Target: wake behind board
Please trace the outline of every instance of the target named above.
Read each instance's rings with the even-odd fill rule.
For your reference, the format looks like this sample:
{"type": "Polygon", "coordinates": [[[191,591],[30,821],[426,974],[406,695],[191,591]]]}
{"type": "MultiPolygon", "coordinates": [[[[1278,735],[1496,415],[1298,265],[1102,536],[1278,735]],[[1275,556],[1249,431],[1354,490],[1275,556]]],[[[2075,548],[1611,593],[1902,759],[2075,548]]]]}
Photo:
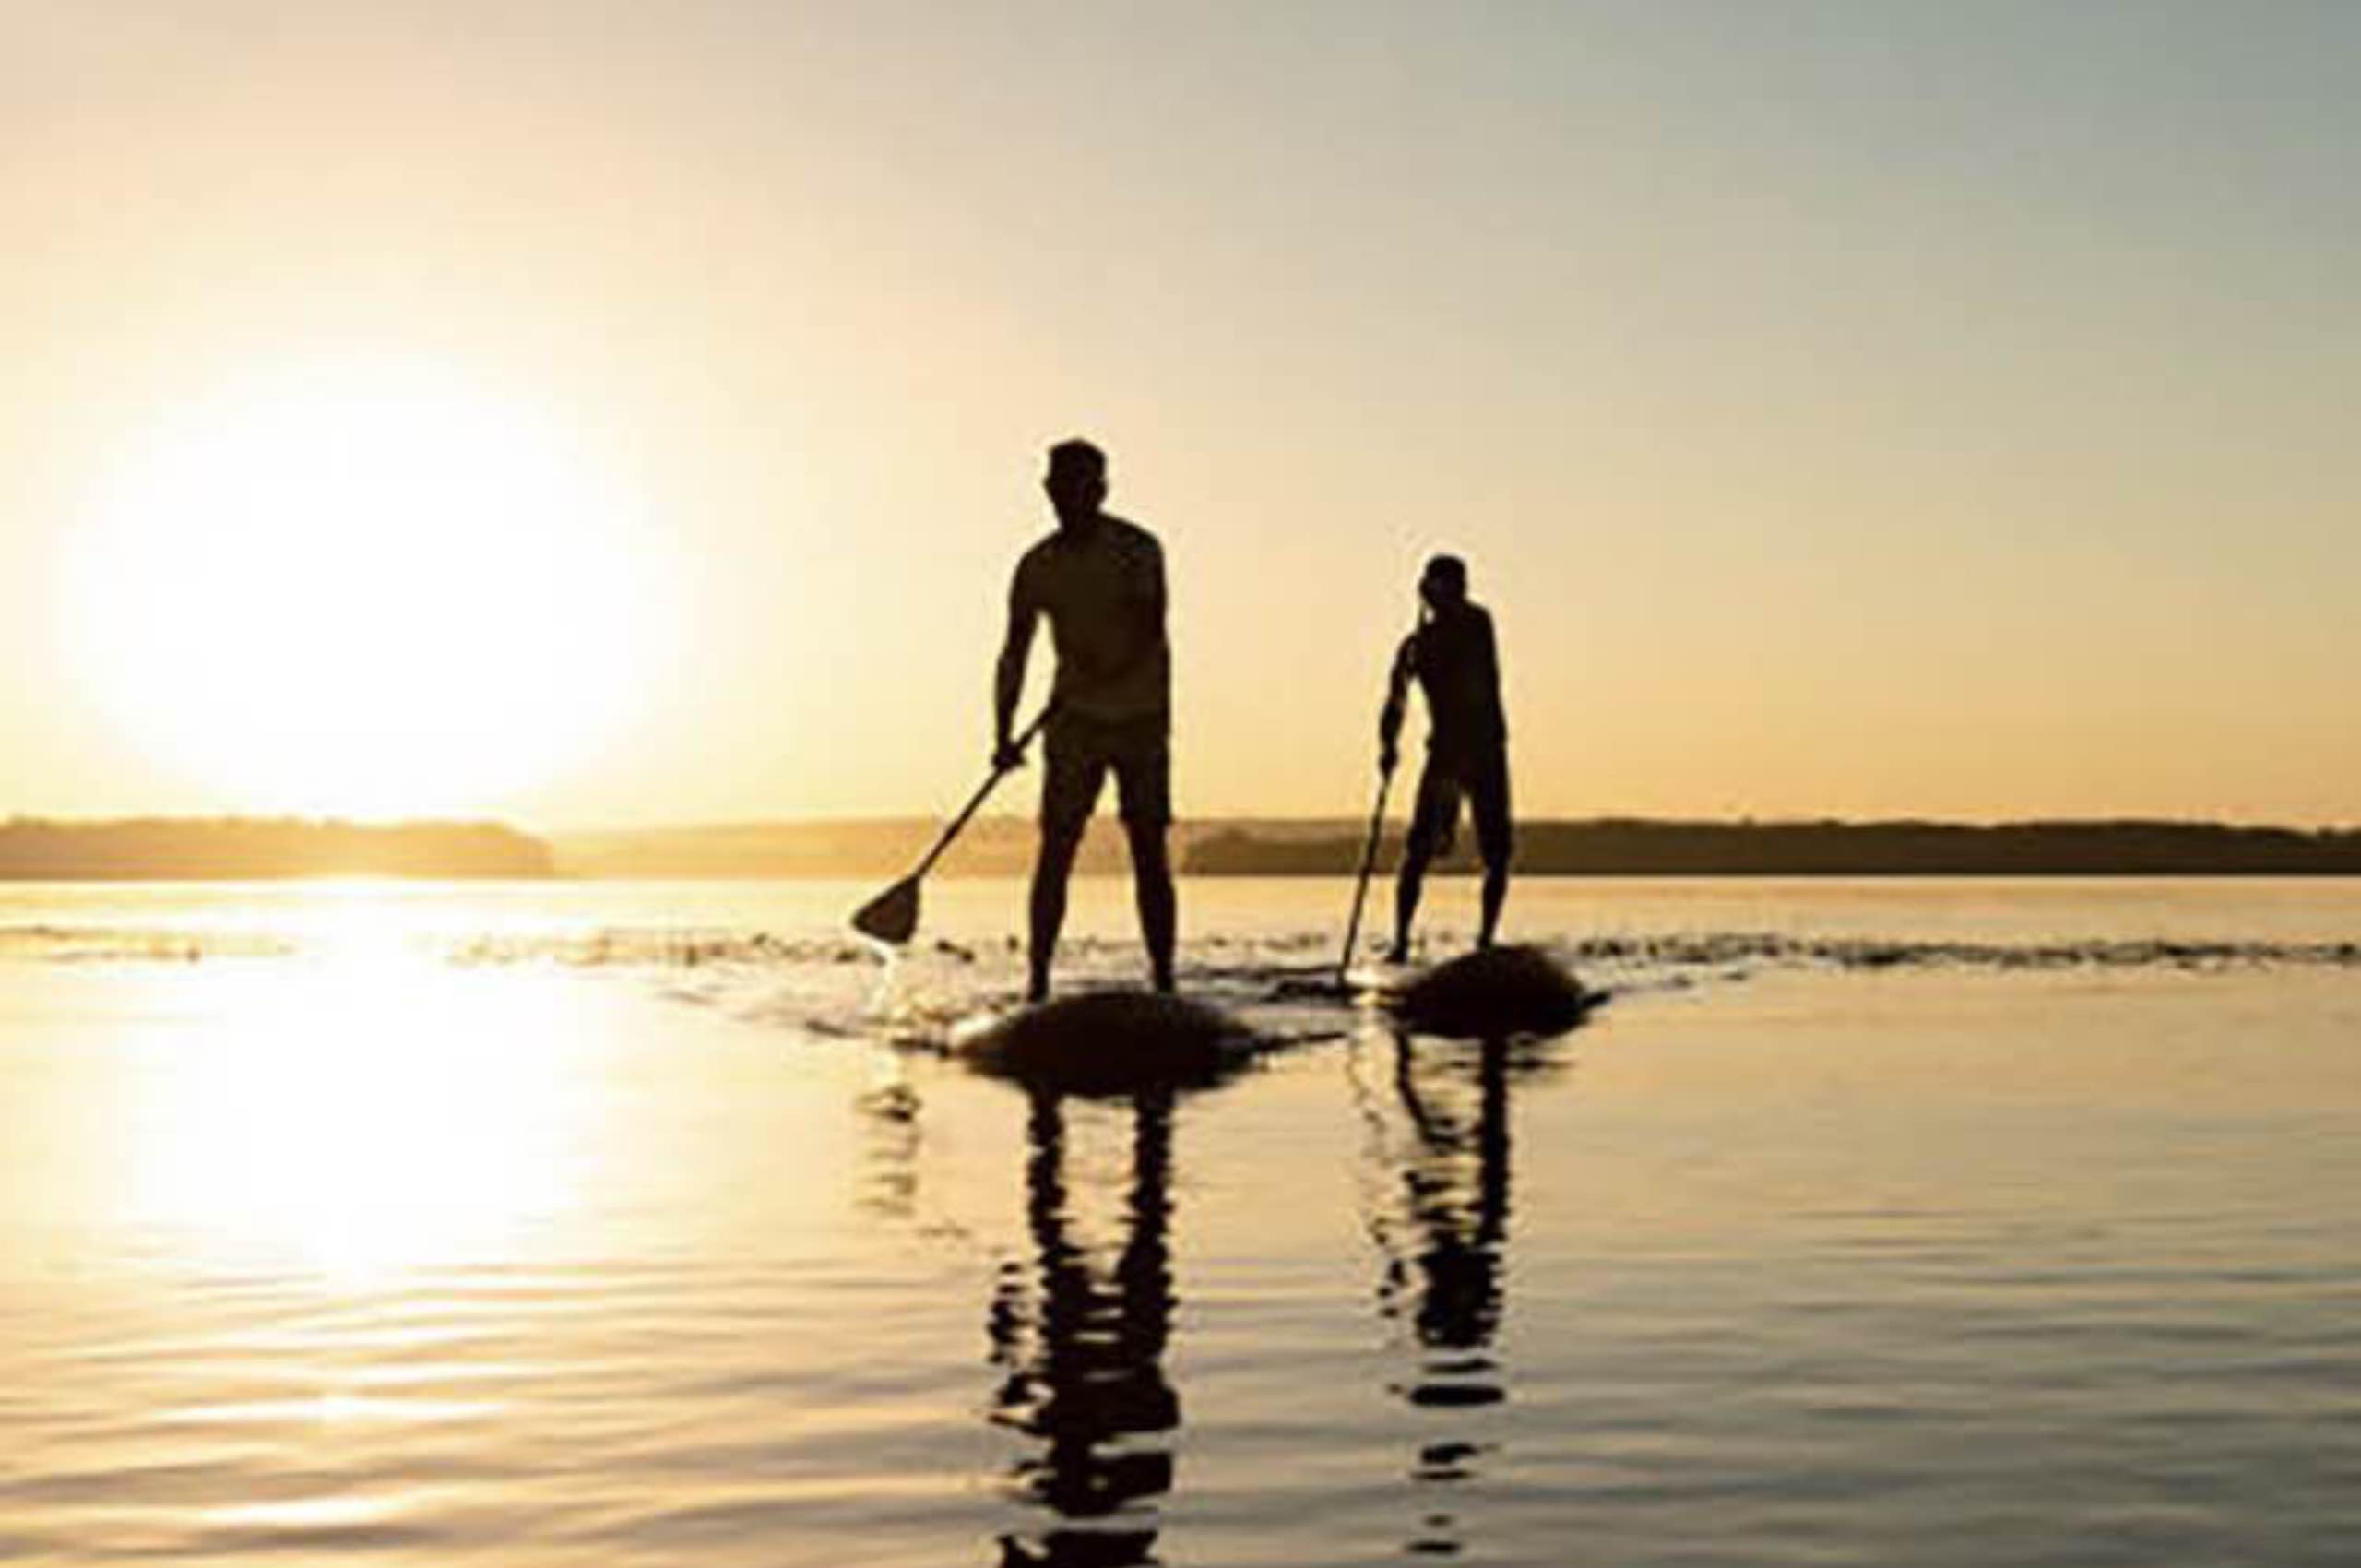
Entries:
{"type": "Polygon", "coordinates": [[[1413,1032],[1455,1039],[1494,1039],[1560,1034],[1575,1028],[1605,996],[1588,989],[1551,957],[1531,946],[1509,945],[1475,951],[1382,987],[1379,1003],[1397,1024],[1413,1032]]]}
{"type": "Polygon", "coordinates": [[[1190,999],[1140,992],[1104,991],[1081,993],[983,1018],[953,1032],[952,1053],[977,1071],[1061,1092],[1088,1095],[1123,1095],[1165,1089],[1210,1087],[1243,1068],[1264,1044],[1256,1031],[1219,1009],[1190,999]]]}

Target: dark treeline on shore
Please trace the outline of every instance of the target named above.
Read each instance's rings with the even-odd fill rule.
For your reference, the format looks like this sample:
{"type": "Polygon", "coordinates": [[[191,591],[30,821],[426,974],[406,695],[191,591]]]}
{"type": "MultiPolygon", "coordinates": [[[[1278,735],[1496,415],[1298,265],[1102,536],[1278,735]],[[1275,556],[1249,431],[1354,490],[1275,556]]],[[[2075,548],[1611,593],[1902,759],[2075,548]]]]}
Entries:
{"type": "Polygon", "coordinates": [[[327,819],[233,818],[150,818],[97,822],[65,822],[21,818],[0,824],[0,880],[227,880],[349,876],[538,878],[554,874],[556,862],[541,841],[499,824],[430,822],[368,826],[327,819]]]}
{"type": "MultiPolygon", "coordinates": [[[[1606,818],[1530,823],[1520,827],[1514,863],[1526,875],[2140,875],[2361,874],[2361,832],[2142,820],[2023,822],[1986,826],[1913,821],[1694,822],[1606,818]]],[[[1358,866],[1363,842],[1354,831],[1307,832],[1241,827],[1213,832],[1190,848],[1186,868],[1197,874],[1350,874],[1358,866]]],[[[1397,831],[1381,844],[1380,866],[1397,864],[1402,842],[1397,831]]],[[[1464,841],[1445,863],[1464,870],[1472,847],[1464,841]]]]}
{"type": "MultiPolygon", "coordinates": [[[[1696,822],[1603,818],[1533,822],[1520,826],[1515,860],[1521,873],[1545,875],[2054,875],[2361,874],[2361,833],[2152,821],[2063,821],[1978,826],[1922,822],[1696,822]]],[[[560,868],[570,875],[648,877],[874,877],[898,873],[921,851],[940,825],[925,818],[884,818],[620,831],[552,836],[560,868]]],[[[1364,825],[1333,820],[1215,820],[1178,826],[1176,863],[1194,875],[1349,875],[1358,867],[1364,825]]],[[[1035,844],[1034,826],[1020,817],[980,818],[940,868],[949,875],[1014,875],[1028,871],[1035,844]]],[[[1120,874],[1127,866],[1121,833],[1104,815],[1093,823],[1078,863],[1084,874],[1120,874]]],[[[1399,861],[1402,825],[1395,823],[1382,839],[1379,864],[1389,873],[1399,861]]],[[[1472,834],[1465,833],[1441,868],[1464,871],[1473,864],[1472,834]]]]}
{"type": "MultiPolygon", "coordinates": [[[[668,878],[877,878],[904,872],[940,826],[927,818],[764,823],[530,836],[497,823],[409,823],[382,826],[294,818],[156,818],[99,822],[0,822],[0,880],[191,880],[347,876],[668,878]]],[[[1922,822],[1697,822],[1604,818],[1531,822],[1519,826],[1515,862],[1523,875],[2361,875],[2361,832],[2153,821],[2058,821],[1981,826],[1922,822]]],[[[1335,820],[1219,820],[1182,825],[1176,831],[1177,864],[1192,875],[1351,875],[1358,867],[1364,825],[1335,820]]],[[[1029,870],[1037,836],[1029,820],[980,818],[941,866],[943,875],[1017,875],[1029,870]]],[[[1085,875],[1125,873],[1125,852],[1118,825],[1102,815],[1087,835],[1078,867],[1085,875]]],[[[1382,837],[1378,866],[1389,873],[1400,860],[1400,824],[1382,837]]],[[[1472,867],[1472,835],[1466,833],[1440,868],[1458,872],[1472,867]]]]}

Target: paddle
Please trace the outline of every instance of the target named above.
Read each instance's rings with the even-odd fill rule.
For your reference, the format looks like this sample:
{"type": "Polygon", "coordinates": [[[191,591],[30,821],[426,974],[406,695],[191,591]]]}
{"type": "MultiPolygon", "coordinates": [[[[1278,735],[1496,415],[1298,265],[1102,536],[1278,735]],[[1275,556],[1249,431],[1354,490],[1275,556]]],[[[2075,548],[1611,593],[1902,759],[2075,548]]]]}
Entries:
{"type": "Polygon", "coordinates": [[[1380,786],[1371,815],[1366,845],[1359,870],[1347,933],[1338,962],[1336,982],[1340,990],[1347,987],[1349,968],[1357,941],[1367,892],[1378,851],[1386,799],[1394,771],[1390,766],[1382,770],[1380,786]]]}
{"type": "MultiPolygon", "coordinates": [[[[922,879],[949,847],[1010,768],[995,765],[986,778],[910,873],[865,905],[851,917],[850,923],[856,932],[877,941],[897,946],[907,943],[916,932],[920,909],[919,888],[922,879]]],[[[1021,754],[1050,716],[1046,707],[1013,742],[1013,751],[1021,754]]]]}

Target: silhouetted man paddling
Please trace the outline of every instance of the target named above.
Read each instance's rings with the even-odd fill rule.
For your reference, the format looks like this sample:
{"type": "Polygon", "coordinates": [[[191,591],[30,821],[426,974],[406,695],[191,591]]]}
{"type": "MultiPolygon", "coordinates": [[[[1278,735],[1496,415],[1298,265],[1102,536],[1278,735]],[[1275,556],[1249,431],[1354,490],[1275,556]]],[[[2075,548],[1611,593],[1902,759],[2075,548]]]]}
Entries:
{"type": "Polygon", "coordinates": [[[1463,796],[1472,809],[1484,871],[1478,946],[1491,946],[1508,885],[1512,833],[1505,725],[1493,628],[1489,612],[1468,600],[1465,564],[1454,555],[1437,555],[1428,562],[1418,587],[1424,606],[1420,625],[1400,645],[1380,722],[1381,769],[1390,776],[1398,760],[1397,744],[1412,680],[1425,694],[1429,720],[1429,744],[1397,887],[1395,937],[1389,956],[1404,962],[1428,866],[1453,840],[1463,796]]]}
{"type": "Polygon", "coordinates": [[[1108,490],[1106,455],[1087,441],[1069,440],[1050,448],[1044,487],[1057,517],[1058,530],[1028,549],[1015,569],[995,683],[996,767],[1018,766],[1023,759],[1011,736],[1036,625],[1048,617],[1058,663],[1046,733],[1039,849],[1030,896],[1030,1000],[1046,999],[1074,861],[1108,773],[1114,773],[1132,858],[1140,922],[1158,991],[1172,991],[1176,900],[1166,845],[1169,820],[1169,666],[1163,552],[1152,534],[1103,510],[1108,490]]]}

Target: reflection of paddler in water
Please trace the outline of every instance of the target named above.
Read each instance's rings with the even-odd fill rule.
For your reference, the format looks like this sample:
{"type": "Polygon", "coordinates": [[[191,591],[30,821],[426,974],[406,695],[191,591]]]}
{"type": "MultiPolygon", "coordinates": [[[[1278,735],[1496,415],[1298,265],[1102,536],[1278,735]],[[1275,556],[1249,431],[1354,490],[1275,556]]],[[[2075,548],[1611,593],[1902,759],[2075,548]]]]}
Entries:
{"type": "MultiPolygon", "coordinates": [[[[1420,1481],[1447,1483],[1465,1479],[1491,1444],[1480,1440],[1477,1408],[1499,1405],[1507,1397],[1501,1370],[1491,1353],[1504,1311],[1503,1277],[1510,1211],[1510,1078],[1517,1067],[1507,1041],[1488,1041],[1470,1051],[1394,1037],[1393,1087],[1413,1141],[1407,1150],[1379,1145],[1379,1156],[1400,1182],[1400,1201],[1375,1226],[1386,1256],[1379,1291],[1380,1312],[1392,1322],[1406,1322],[1418,1349],[1414,1375],[1393,1387],[1405,1400],[1457,1430],[1422,1442],[1412,1477],[1420,1481]]],[[[1431,1512],[1412,1548],[1422,1551],[1455,1550],[1451,1515],[1431,1512]]]]}
{"type": "Polygon", "coordinates": [[[1414,1291],[1409,1313],[1419,1346],[1428,1352],[1419,1381],[1406,1392],[1419,1405],[1495,1404],[1502,1397],[1488,1351],[1500,1324],[1502,1304],[1501,1276],[1510,1204],[1508,1090],[1510,1047],[1502,1041],[1485,1042],[1476,1059],[1471,1106],[1461,1085],[1450,1102],[1437,1093],[1446,1071],[1455,1077],[1465,1053],[1455,1049],[1418,1048],[1403,1038],[1395,1050],[1394,1090],[1417,1138],[1417,1147],[1402,1164],[1403,1216],[1414,1230],[1415,1251],[1388,1262],[1389,1312],[1399,1314],[1403,1290],[1414,1291]]]}
{"type": "Polygon", "coordinates": [[[1035,1253],[1030,1274],[1010,1265],[992,1303],[990,1324],[993,1360],[1007,1373],[995,1398],[994,1420],[1041,1441],[1041,1449],[1019,1462],[1013,1471],[1025,1494],[1052,1512],[1059,1523],[1036,1537],[1002,1536],[1003,1562],[1111,1566],[1151,1562],[1157,1535],[1153,1515],[1129,1528],[1106,1528],[1104,1522],[1129,1518],[1172,1486],[1173,1459],[1168,1446],[1138,1442],[1179,1428],[1180,1404],[1161,1368],[1174,1309],[1169,1248],[1172,1094],[1160,1090],[1133,1098],[1132,1165],[1121,1245],[1111,1259],[1072,1236],[1063,1102],[1054,1092],[1035,1090],[1028,1118],[1027,1218],[1035,1253]]]}

